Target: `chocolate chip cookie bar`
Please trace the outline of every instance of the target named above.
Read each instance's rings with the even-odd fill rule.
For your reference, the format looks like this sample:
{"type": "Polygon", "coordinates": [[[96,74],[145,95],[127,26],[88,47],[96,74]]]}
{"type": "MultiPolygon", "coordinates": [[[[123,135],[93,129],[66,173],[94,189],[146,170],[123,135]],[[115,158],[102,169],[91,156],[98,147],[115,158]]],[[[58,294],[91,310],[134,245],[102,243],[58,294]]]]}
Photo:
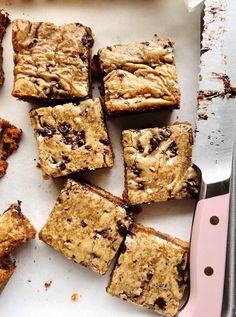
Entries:
{"type": "Polygon", "coordinates": [[[0,86],[2,86],[4,81],[3,61],[3,50],[2,43],[5,32],[7,27],[10,22],[9,15],[6,11],[2,10],[0,10],[0,86]]]}
{"type": "Polygon", "coordinates": [[[131,222],[131,217],[126,211],[125,206],[123,201],[102,189],[88,184],[76,182],[72,179],[68,179],[66,185],[62,190],[54,207],[45,225],[39,233],[39,238],[56,250],[60,252],[66,257],[101,274],[105,274],[121,244],[131,222]]]}
{"type": "Polygon", "coordinates": [[[116,45],[103,48],[99,50],[97,55],[94,60],[99,66],[104,87],[105,100],[105,104],[108,114],[112,115],[160,109],[168,109],[179,108],[180,104],[180,92],[177,78],[176,67],[174,62],[173,47],[173,43],[165,39],[156,39],[151,41],[141,42],[136,42],[124,45],[116,45]]]}
{"type": "Polygon", "coordinates": [[[5,175],[8,166],[7,159],[13,152],[15,150],[18,148],[19,144],[22,134],[22,130],[16,127],[7,121],[1,118],[0,119],[0,178],[5,175]]]}
{"type": "Polygon", "coordinates": [[[135,304],[151,309],[160,314],[167,317],[175,317],[179,308],[181,299],[182,299],[188,277],[188,262],[189,244],[178,239],[146,227],[139,225],[133,224],[127,236],[117,264],[113,271],[109,284],[107,288],[107,292],[114,296],[127,300],[135,304]]]}
{"type": "Polygon", "coordinates": [[[79,104],[70,103],[53,107],[46,107],[31,111],[30,115],[32,124],[37,142],[42,171],[44,178],[57,177],[67,175],[71,173],[78,172],[87,169],[92,170],[105,167],[112,167],[113,163],[113,154],[106,127],[100,99],[96,98],[83,101],[79,104]]]}
{"type": "Polygon", "coordinates": [[[91,29],[78,23],[74,23],[58,26],[48,22],[33,22],[18,19],[13,21],[12,26],[12,37],[14,52],[14,85],[12,93],[13,96],[26,101],[60,101],[82,99],[89,97],[91,93],[90,74],[91,49],[93,45],[93,39],[91,29]]]}
{"type": "Polygon", "coordinates": [[[138,130],[125,130],[122,134],[122,141],[124,154],[125,174],[125,185],[124,198],[132,205],[154,202],[165,201],[171,199],[180,199],[195,196],[198,192],[198,176],[192,165],[192,142],[193,144],[191,124],[187,123],[179,123],[163,128],[150,128],[138,130]]]}
{"type": "Polygon", "coordinates": [[[21,211],[20,202],[11,205],[0,217],[0,257],[7,253],[11,252],[14,249],[30,240],[35,238],[36,232],[35,228],[33,227],[28,218],[23,215],[21,211]]]}
{"type": "Polygon", "coordinates": [[[6,285],[9,280],[14,272],[16,268],[14,261],[7,255],[3,255],[5,256],[0,257],[0,293],[1,293],[3,289],[6,285]]]}

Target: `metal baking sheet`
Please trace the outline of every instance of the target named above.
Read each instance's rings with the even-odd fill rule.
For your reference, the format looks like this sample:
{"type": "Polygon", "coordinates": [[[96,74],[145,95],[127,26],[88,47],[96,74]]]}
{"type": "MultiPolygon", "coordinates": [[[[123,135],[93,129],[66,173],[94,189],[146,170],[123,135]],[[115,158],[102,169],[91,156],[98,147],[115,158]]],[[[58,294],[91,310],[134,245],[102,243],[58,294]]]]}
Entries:
{"type": "MultiPolygon", "coordinates": [[[[122,117],[109,120],[108,126],[115,155],[115,163],[112,169],[84,173],[83,177],[118,196],[122,196],[123,186],[123,162],[120,142],[121,130],[129,128],[140,128],[165,125],[177,121],[189,121],[194,125],[197,99],[197,81],[199,69],[200,35],[200,23],[201,7],[190,14],[182,0],[116,0],[38,1],[0,1],[0,6],[9,12],[11,19],[20,18],[36,21],[51,21],[57,24],[79,22],[91,27],[95,37],[94,53],[103,46],[139,40],[143,41],[152,39],[155,33],[158,37],[166,37],[175,42],[175,58],[178,71],[182,97],[180,111],[166,111],[122,117]]],[[[66,259],[37,239],[14,251],[17,267],[16,271],[0,297],[0,317],[75,316],[85,317],[96,316],[110,317],[157,316],[157,314],[106,294],[105,290],[111,269],[105,276],[101,276],[66,259]],[[78,294],[78,300],[72,303],[71,296],[74,292],[78,294]],[[44,283],[51,281],[51,286],[46,290],[44,283]]],[[[13,53],[11,41],[11,26],[9,26],[4,41],[4,55],[5,83],[0,92],[0,116],[9,120],[25,132],[18,151],[8,159],[9,166],[6,176],[0,180],[0,210],[4,211],[11,202],[21,199],[23,212],[29,217],[38,230],[43,226],[53,206],[65,179],[43,180],[40,171],[36,166],[38,158],[36,146],[28,115],[31,105],[13,98],[11,92],[13,81],[13,53]]],[[[192,200],[184,200],[142,206],[141,211],[135,218],[136,221],[189,241],[193,211],[196,203],[192,200]]]]}

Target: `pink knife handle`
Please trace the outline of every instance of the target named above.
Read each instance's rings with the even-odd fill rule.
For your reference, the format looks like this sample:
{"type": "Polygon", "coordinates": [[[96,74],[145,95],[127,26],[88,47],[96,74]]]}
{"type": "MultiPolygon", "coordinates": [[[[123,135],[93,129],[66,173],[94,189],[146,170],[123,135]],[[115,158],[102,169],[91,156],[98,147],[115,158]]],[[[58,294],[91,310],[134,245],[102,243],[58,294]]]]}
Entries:
{"type": "Polygon", "coordinates": [[[226,256],[227,234],[229,210],[229,194],[218,196],[202,200],[198,202],[195,214],[192,232],[190,254],[190,297],[184,309],[179,313],[178,317],[220,317],[221,315],[223,291],[224,287],[225,262],[226,256]]]}

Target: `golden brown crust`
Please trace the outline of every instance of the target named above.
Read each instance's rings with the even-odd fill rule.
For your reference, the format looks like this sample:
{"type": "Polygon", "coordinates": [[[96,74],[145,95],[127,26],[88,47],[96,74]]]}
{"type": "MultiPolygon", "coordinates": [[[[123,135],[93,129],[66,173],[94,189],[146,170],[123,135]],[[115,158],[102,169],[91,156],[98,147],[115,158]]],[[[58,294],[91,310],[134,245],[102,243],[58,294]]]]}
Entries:
{"type": "Polygon", "coordinates": [[[58,26],[48,22],[33,22],[18,19],[13,21],[13,30],[12,37],[14,52],[15,52],[14,59],[15,66],[14,71],[14,85],[12,95],[23,100],[43,100],[63,100],[84,99],[91,96],[91,77],[90,73],[91,55],[91,49],[93,45],[93,39],[91,29],[78,23],[74,23],[58,26]]]}
{"type": "Polygon", "coordinates": [[[6,172],[7,167],[8,165],[6,160],[13,152],[15,150],[18,148],[19,144],[22,134],[22,130],[17,128],[13,125],[7,121],[1,118],[0,119],[0,177],[2,177],[6,172]]]}
{"type": "Polygon", "coordinates": [[[117,264],[112,273],[110,281],[107,288],[107,292],[114,296],[127,300],[135,304],[151,309],[160,314],[167,317],[174,317],[178,311],[183,294],[187,283],[188,275],[188,258],[189,252],[188,243],[159,232],[151,228],[147,228],[138,224],[133,224],[127,236],[119,258],[117,264]]]}
{"type": "MultiPolygon", "coordinates": [[[[119,115],[136,111],[144,111],[179,108],[180,104],[180,94],[173,54],[173,44],[168,40],[159,39],[145,42],[136,42],[124,45],[116,45],[104,48],[99,50],[98,55],[94,60],[94,65],[97,66],[96,58],[100,63],[100,67],[102,74],[105,93],[105,103],[107,111],[109,115],[119,115]]],[[[94,66],[96,77],[98,68],[94,66]]]]}
{"type": "Polygon", "coordinates": [[[122,140],[125,169],[125,189],[123,197],[129,204],[133,205],[152,202],[165,201],[171,199],[179,199],[196,196],[199,188],[199,180],[198,175],[192,165],[192,129],[189,123],[184,122],[174,124],[170,126],[161,128],[150,128],[138,130],[126,130],[122,132],[122,140]]]}
{"type": "Polygon", "coordinates": [[[0,217],[0,257],[7,253],[11,252],[13,250],[17,247],[25,243],[30,240],[35,238],[36,232],[35,228],[33,227],[28,218],[23,215],[20,206],[19,202],[11,205],[0,217]]]}
{"type": "Polygon", "coordinates": [[[1,293],[14,272],[16,268],[15,262],[7,255],[5,255],[0,257],[0,293],[1,293]]]}
{"type": "Polygon", "coordinates": [[[37,141],[43,176],[45,178],[58,177],[85,170],[93,170],[98,168],[113,167],[113,153],[106,127],[105,120],[100,99],[95,98],[83,101],[79,104],[70,103],[53,107],[47,107],[35,109],[30,112],[31,122],[34,129],[35,135],[37,141]]]}
{"type": "Polygon", "coordinates": [[[1,9],[0,12],[0,88],[3,84],[4,80],[3,61],[3,55],[2,57],[3,50],[2,43],[4,35],[6,31],[7,26],[10,24],[9,14],[5,11],[1,9]]]}
{"type": "Polygon", "coordinates": [[[126,212],[125,208],[120,203],[120,199],[114,199],[114,196],[97,187],[82,183],[76,182],[72,179],[68,179],[66,185],[62,190],[54,207],[46,223],[39,234],[39,238],[56,250],[60,252],[66,257],[101,274],[105,274],[121,244],[131,222],[131,218],[126,212]]]}

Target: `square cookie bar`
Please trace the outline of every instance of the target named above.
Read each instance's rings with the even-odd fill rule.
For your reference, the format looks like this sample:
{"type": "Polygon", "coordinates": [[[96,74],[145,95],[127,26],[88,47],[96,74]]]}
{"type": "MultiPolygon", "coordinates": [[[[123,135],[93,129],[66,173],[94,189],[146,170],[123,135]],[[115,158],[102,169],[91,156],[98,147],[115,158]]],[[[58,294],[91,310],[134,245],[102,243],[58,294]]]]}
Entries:
{"type": "Polygon", "coordinates": [[[91,93],[90,73],[91,49],[93,43],[93,39],[91,29],[78,23],[74,23],[58,26],[48,22],[33,22],[18,19],[13,21],[12,26],[12,38],[14,53],[14,85],[12,93],[13,96],[26,101],[42,101],[82,99],[89,97],[91,93]]]}
{"type": "Polygon", "coordinates": [[[11,277],[14,272],[16,268],[14,261],[7,255],[5,255],[0,257],[0,293],[1,293],[3,289],[11,277]]]}
{"type": "Polygon", "coordinates": [[[60,252],[66,257],[101,274],[105,274],[114,257],[117,252],[131,222],[131,217],[126,211],[125,206],[123,201],[102,189],[88,184],[75,182],[74,180],[68,179],[45,225],[39,233],[39,238],[56,250],[60,252]]]}
{"type": "Polygon", "coordinates": [[[87,169],[92,170],[105,167],[112,167],[113,163],[113,154],[107,131],[100,99],[96,98],[83,101],[79,104],[70,103],[53,107],[46,107],[33,110],[30,113],[32,125],[34,129],[37,142],[42,171],[44,178],[57,177],[80,171],[87,169]]]}
{"type": "Polygon", "coordinates": [[[178,123],[168,127],[160,128],[150,128],[138,130],[124,130],[122,133],[122,141],[124,154],[125,174],[125,185],[124,198],[132,205],[154,202],[165,201],[171,199],[181,199],[187,197],[192,197],[198,193],[198,177],[197,173],[192,166],[192,142],[193,144],[191,124],[187,123],[178,123]]]}
{"type": "Polygon", "coordinates": [[[98,51],[97,59],[103,81],[105,97],[105,103],[108,114],[112,115],[159,109],[168,109],[179,108],[180,104],[180,93],[173,53],[173,45],[169,40],[163,39],[156,39],[145,42],[136,42],[124,45],[116,45],[103,48],[98,51]]]}
{"type": "Polygon", "coordinates": [[[151,228],[147,228],[141,225],[133,224],[127,236],[117,264],[113,271],[109,284],[107,288],[107,292],[114,296],[127,300],[135,304],[151,309],[164,316],[171,317],[175,317],[179,308],[181,299],[182,299],[188,277],[188,260],[189,244],[180,240],[161,233],[151,228]]]}
{"type": "Polygon", "coordinates": [[[23,215],[21,211],[20,202],[11,205],[0,217],[0,257],[7,253],[11,252],[13,250],[17,247],[25,243],[30,240],[35,238],[36,232],[35,228],[33,227],[28,218],[23,215]]]}

